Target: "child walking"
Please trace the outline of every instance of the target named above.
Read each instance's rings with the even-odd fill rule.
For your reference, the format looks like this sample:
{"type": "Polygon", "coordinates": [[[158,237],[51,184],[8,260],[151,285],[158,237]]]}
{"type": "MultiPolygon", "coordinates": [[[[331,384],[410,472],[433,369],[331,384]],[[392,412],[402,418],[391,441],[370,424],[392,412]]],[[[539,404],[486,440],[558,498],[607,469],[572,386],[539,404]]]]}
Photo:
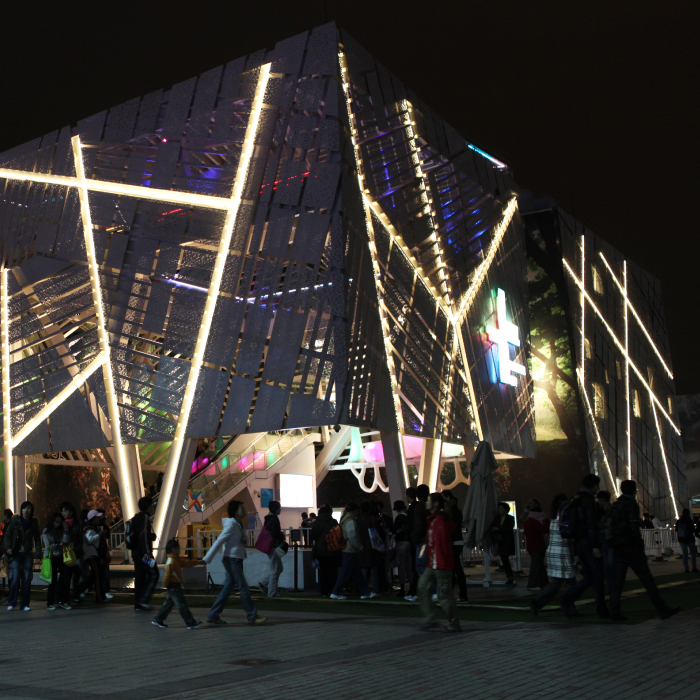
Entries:
{"type": "Polygon", "coordinates": [[[200,561],[191,561],[180,558],[180,546],[176,539],[172,539],[166,545],[166,552],[167,558],[163,584],[166,589],[166,600],[151,624],[161,628],[168,628],[164,621],[175,605],[189,629],[195,629],[202,626],[202,622],[196,621],[188,607],[182,590],[183,580],[182,567],[191,567],[199,565],[200,561]]]}

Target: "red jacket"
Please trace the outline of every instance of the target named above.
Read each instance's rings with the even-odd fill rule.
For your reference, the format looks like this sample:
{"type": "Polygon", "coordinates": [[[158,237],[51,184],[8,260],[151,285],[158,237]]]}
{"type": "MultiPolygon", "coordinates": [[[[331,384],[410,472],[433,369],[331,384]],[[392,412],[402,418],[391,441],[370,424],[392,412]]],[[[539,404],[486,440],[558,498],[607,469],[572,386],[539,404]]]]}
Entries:
{"type": "Polygon", "coordinates": [[[526,546],[527,552],[542,552],[546,551],[545,538],[549,531],[549,519],[542,517],[533,517],[532,513],[525,521],[523,528],[525,534],[526,546]]]}
{"type": "Polygon", "coordinates": [[[452,570],[454,566],[454,561],[452,539],[452,533],[455,527],[455,523],[449,521],[442,512],[438,511],[434,514],[430,514],[427,519],[428,525],[427,539],[428,555],[428,567],[441,570],[452,570]]]}

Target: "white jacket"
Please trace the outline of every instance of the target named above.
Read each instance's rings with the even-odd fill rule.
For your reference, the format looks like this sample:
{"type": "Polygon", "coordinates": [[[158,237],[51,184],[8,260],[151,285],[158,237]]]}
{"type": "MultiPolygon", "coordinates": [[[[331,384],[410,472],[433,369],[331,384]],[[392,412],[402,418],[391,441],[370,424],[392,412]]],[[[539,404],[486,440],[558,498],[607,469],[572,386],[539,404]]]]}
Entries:
{"type": "Polygon", "coordinates": [[[204,557],[203,560],[206,564],[210,564],[218,550],[223,547],[223,556],[238,559],[246,559],[246,540],[244,527],[233,518],[222,518],[223,530],[213,545],[204,557]]]}

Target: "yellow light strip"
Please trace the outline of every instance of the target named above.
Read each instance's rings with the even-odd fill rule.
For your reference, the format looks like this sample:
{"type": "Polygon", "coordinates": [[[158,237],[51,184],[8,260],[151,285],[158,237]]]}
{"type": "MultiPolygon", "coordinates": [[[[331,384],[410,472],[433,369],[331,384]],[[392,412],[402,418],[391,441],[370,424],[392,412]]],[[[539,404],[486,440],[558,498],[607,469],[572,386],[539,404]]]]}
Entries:
{"type": "Polygon", "coordinates": [[[513,197],[509,202],[502,219],[495,231],[487,255],[479,266],[472,280],[470,287],[464,295],[458,312],[453,318],[453,324],[458,324],[471,303],[495,257],[498,249],[510,223],[517,209],[517,198],[513,197]]]}
{"type": "MultiPolygon", "coordinates": [[[[602,322],[605,326],[614,342],[625,356],[627,360],[637,376],[661,411],[678,435],[681,434],[680,429],[675,424],[661,403],[654,394],[651,388],[626,352],[624,347],[617,338],[612,329],[602,314],[598,309],[588,293],[584,291],[586,299],[602,322]]],[[[563,262],[565,267],[576,283],[579,288],[583,289],[580,281],[567,262],[564,258],[563,262]]]]}
{"type": "Polygon", "coordinates": [[[582,310],[581,315],[581,383],[585,391],[585,363],[586,359],[585,336],[585,232],[581,237],[581,294],[581,306],[582,310]]]}
{"type": "Polygon", "coordinates": [[[45,420],[69,397],[79,389],[92,374],[105,364],[108,358],[106,354],[101,352],[86,368],[72,378],[70,382],[50,401],[38,412],[12,437],[11,442],[12,447],[16,447],[20,443],[35,429],[45,420]]]}
{"type": "Polygon", "coordinates": [[[180,460],[185,438],[185,434],[206,346],[220,289],[222,277],[236,219],[241,202],[250,162],[254,150],[256,133],[263,104],[263,100],[270,73],[270,63],[261,66],[259,76],[239,161],[231,198],[221,235],[215,264],[210,283],[183,399],[174,436],[169,454],[159,498],[159,504],[154,521],[154,528],[158,542],[163,534],[166,512],[172,498],[176,475],[180,460]]]}
{"type": "MultiPolygon", "coordinates": [[[[378,300],[378,309],[384,342],[385,353],[392,391],[395,415],[399,432],[403,434],[404,428],[403,417],[399,400],[396,373],[390,346],[389,322],[383,300],[383,286],[380,280],[381,271],[378,261],[374,232],[370,211],[371,203],[367,196],[363,195],[366,225],[369,241],[369,248],[378,300]]],[[[339,51],[342,84],[345,98],[350,134],[354,152],[357,178],[360,192],[364,194],[365,188],[361,168],[362,162],[351,106],[351,102],[347,80],[347,63],[343,52],[339,51]]],[[[402,438],[399,434],[398,444],[401,455],[401,466],[406,484],[410,484],[402,438]]],[[[407,258],[411,260],[410,254],[407,255],[401,242],[397,241],[407,258]]],[[[381,216],[377,213],[383,225],[386,218],[381,216]]],[[[431,283],[428,288],[435,289],[431,283]]],[[[387,229],[391,235],[391,230],[387,229]]]]}
{"type": "Polygon", "coordinates": [[[657,415],[654,405],[652,403],[652,409],[655,420],[659,443],[665,468],[670,494],[672,501],[676,518],[677,520],[679,515],[669,469],[666,457],[666,453],[663,444],[663,440],[657,415]]]}
{"type": "Polygon", "coordinates": [[[101,350],[106,359],[103,365],[103,377],[116,467],[119,475],[120,487],[124,492],[122,496],[122,507],[124,519],[129,519],[137,513],[137,495],[134,491],[134,485],[129,460],[126,455],[122,441],[119,408],[115,391],[115,382],[111,362],[111,356],[105,318],[99,271],[95,250],[88,191],[88,181],[85,175],[82,153],[82,147],[78,136],[71,138],[76,172],[76,180],[79,194],[84,237],[90,280],[93,304],[96,315],[96,329],[101,350]]]}
{"type": "Polygon", "coordinates": [[[590,402],[583,382],[583,376],[580,368],[577,368],[577,374],[585,401],[588,414],[596,435],[597,444],[600,444],[603,456],[603,460],[609,475],[611,486],[616,496],[620,495],[618,490],[616,481],[613,476],[606,454],[606,450],[599,433],[596,420],[591,408],[590,402]]]}
{"type": "Polygon", "coordinates": [[[634,307],[629,300],[627,291],[626,270],[626,260],[624,261],[625,271],[625,286],[621,285],[607,261],[602,252],[598,252],[600,256],[616,284],[625,297],[626,305],[632,312],[634,316],[668,375],[673,380],[673,375],[670,369],[667,365],[662,355],[646,329],[634,307]]]}
{"type": "Polygon", "coordinates": [[[10,375],[10,352],[8,310],[8,295],[7,268],[3,267],[0,271],[0,309],[1,361],[2,390],[3,406],[3,441],[5,488],[5,506],[17,512],[19,504],[14,502],[15,498],[14,471],[12,461],[11,408],[10,375]]]}
{"type": "MultiPolygon", "coordinates": [[[[628,313],[627,303],[625,305],[625,349],[626,355],[625,359],[626,365],[625,373],[626,385],[627,430],[628,477],[628,479],[632,480],[632,465],[631,442],[631,410],[630,403],[629,350],[629,336],[628,313]]],[[[624,292],[625,300],[627,301],[627,263],[625,259],[623,263],[624,287],[624,292]]]]}

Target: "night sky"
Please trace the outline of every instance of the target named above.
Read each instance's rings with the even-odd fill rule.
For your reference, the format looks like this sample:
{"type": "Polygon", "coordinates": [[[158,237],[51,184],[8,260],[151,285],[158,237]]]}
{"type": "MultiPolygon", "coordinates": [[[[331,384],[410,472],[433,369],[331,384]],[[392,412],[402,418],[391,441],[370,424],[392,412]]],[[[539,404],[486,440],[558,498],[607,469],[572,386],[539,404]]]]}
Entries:
{"type": "Polygon", "coordinates": [[[460,132],[511,165],[516,181],[537,196],[550,195],[570,213],[661,280],[678,394],[700,392],[700,376],[694,368],[700,340],[700,272],[695,193],[699,191],[698,148],[700,41],[700,2],[679,1],[661,3],[462,0],[289,1],[239,0],[232,2],[5,3],[0,14],[0,152],[144,93],[169,86],[221,64],[323,23],[326,12],[460,132]]]}

